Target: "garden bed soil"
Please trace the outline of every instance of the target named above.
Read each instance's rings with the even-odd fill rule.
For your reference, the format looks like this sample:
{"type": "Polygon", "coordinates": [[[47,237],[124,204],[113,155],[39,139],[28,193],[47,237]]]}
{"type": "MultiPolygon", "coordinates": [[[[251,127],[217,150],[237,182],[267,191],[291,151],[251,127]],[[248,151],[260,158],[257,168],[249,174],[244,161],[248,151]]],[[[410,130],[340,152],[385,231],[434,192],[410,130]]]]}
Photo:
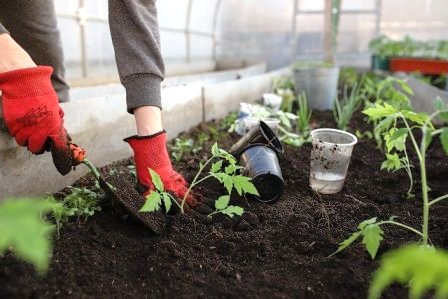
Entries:
{"type": "MultiPolygon", "coordinates": [[[[355,146],[344,189],[336,195],[318,195],[308,186],[310,145],[297,148],[286,146],[286,151],[280,161],[286,186],[284,195],[275,204],[264,204],[252,200],[234,199],[235,203],[244,206],[247,212],[243,216],[232,219],[219,216],[210,221],[196,215],[168,215],[162,235],[155,235],[124,214],[114,211],[107,199],[102,204],[102,210],[84,223],[73,221],[63,227],[61,235],[55,242],[54,255],[47,276],[37,277],[32,266],[19,261],[10,253],[0,258],[0,298],[171,298],[175,297],[190,298],[365,298],[372,274],[378,266],[359,243],[332,257],[327,257],[337,249],[339,243],[352,233],[361,221],[374,217],[384,219],[397,215],[401,221],[416,228],[421,228],[420,187],[417,179],[415,199],[405,199],[409,179],[404,172],[388,173],[379,169],[384,157],[371,140],[363,139],[355,146]]],[[[448,163],[439,143],[435,141],[428,151],[428,174],[433,197],[448,192],[448,163]]],[[[443,202],[431,210],[430,237],[435,246],[448,248],[447,219],[448,203],[443,202]]],[[[389,250],[417,240],[415,235],[396,227],[385,227],[385,239],[380,248],[378,258],[389,250]]],[[[188,154],[174,166],[191,182],[199,163],[208,153],[213,141],[208,141],[200,151],[188,154]]],[[[131,161],[127,160],[102,169],[103,174],[108,174],[110,169],[117,169],[125,183],[119,186],[133,192],[133,179],[126,168],[131,161]]],[[[216,199],[224,190],[213,181],[208,181],[196,190],[209,199],[216,199]]],[[[334,127],[331,113],[315,111],[312,125],[323,127],[334,127]]],[[[407,291],[395,284],[385,292],[384,298],[405,298],[407,291]]],[[[220,147],[227,149],[239,138],[222,130],[219,139],[220,147]]],[[[366,125],[360,114],[352,122],[352,128],[366,129],[366,125]]],[[[203,124],[191,131],[189,136],[195,136],[201,132],[209,133],[208,124],[203,124]]],[[[90,175],[79,180],[78,186],[93,186],[93,181],[90,175]]]]}

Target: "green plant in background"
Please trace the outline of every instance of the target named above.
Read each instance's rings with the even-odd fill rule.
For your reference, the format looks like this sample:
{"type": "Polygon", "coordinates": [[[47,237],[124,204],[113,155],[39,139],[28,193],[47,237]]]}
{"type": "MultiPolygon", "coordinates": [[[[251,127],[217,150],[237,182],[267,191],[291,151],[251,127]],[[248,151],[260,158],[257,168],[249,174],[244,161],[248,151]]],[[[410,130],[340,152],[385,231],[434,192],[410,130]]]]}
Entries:
{"type": "Polygon", "coordinates": [[[275,93],[278,95],[282,98],[282,102],[280,108],[281,111],[292,113],[294,108],[293,106],[294,106],[295,97],[294,90],[288,89],[282,89],[280,90],[279,90],[275,93]]]}
{"type": "Polygon", "coordinates": [[[273,82],[272,89],[274,93],[281,97],[282,97],[282,103],[280,107],[280,110],[286,112],[292,113],[295,96],[294,90],[295,90],[294,82],[293,82],[292,78],[288,77],[274,77],[273,82]]]}
{"type": "MultiPolygon", "coordinates": [[[[140,212],[151,212],[159,210],[163,201],[167,210],[167,201],[174,201],[179,207],[182,213],[184,213],[184,207],[186,200],[190,194],[192,189],[199,184],[208,179],[213,178],[217,179],[226,188],[229,198],[234,189],[240,196],[247,193],[249,194],[258,195],[258,193],[250,178],[239,174],[241,167],[236,164],[237,163],[234,157],[224,150],[219,148],[216,142],[212,147],[211,152],[212,156],[203,163],[200,163],[198,171],[190,185],[181,203],[179,203],[163,189],[163,184],[157,174],[150,170],[156,190],[151,192],[148,196],[145,205],[141,208],[140,212]],[[201,178],[201,174],[207,169],[211,162],[212,164],[207,174],[201,178]]],[[[225,211],[225,209],[220,209],[219,211],[225,211]]]]}
{"type": "Polygon", "coordinates": [[[24,198],[20,199],[6,199],[0,203],[0,255],[9,249],[19,258],[34,265],[35,269],[41,274],[47,271],[50,261],[52,249],[52,241],[51,236],[54,231],[54,226],[42,218],[41,215],[48,213],[57,205],[54,201],[47,200],[27,199],[24,198]]]}
{"type": "Polygon", "coordinates": [[[84,187],[79,188],[77,187],[69,187],[71,191],[69,195],[64,198],[62,202],[67,209],[72,209],[74,212],[74,216],[76,216],[78,221],[82,220],[85,221],[96,213],[101,211],[101,207],[99,206],[101,198],[101,194],[84,187]]]}
{"type": "Polygon", "coordinates": [[[418,57],[423,58],[446,59],[448,58],[448,41],[442,40],[419,41],[406,36],[401,40],[393,40],[385,36],[379,36],[379,37],[372,39],[369,44],[369,50],[375,54],[383,58],[388,57],[418,57]]]}
{"type": "Polygon", "coordinates": [[[233,132],[235,129],[235,123],[237,119],[238,114],[235,112],[231,112],[224,118],[219,122],[219,124],[218,128],[221,130],[226,130],[229,132],[233,132]]]}
{"type": "Polygon", "coordinates": [[[414,194],[412,193],[414,180],[411,169],[413,166],[410,162],[407,151],[405,143],[408,136],[408,132],[406,128],[402,128],[398,129],[394,127],[384,134],[384,138],[386,150],[386,160],[381,164],[381,169],[385,169],[388,171],[397,171],[403,169],[405,170],[408,176],[410,181],[410,185],[407,194],[407,198],[413,198],[414,194]]]}
{"type": "Polygon", "coordinates": [[[339,79],[339,85],[342,86],[348,86],[350,89],[354,84],[358,83],[360,75],[356,69],[351,67],[345,67],[340,70],[339,79]]]}
{"type": "Polygon", "coordinates": [[[448,298],[448,254],[446,251],[422,246],[415,245],[402,248],[389,252],[381,259],[380,266],[374,274],[369,290],[368,299],[379,299],[383,291],[389,286],[394,283],[399,283],[409,287],[409,298],[414,299],[419,299],[428,291],[435,291],[434,297],[439,299],[448,298]]]}
{"type": "Polygon", "coordinates": [[[386,221],[379,221],[375,218],[370,219],[363,222],[358,226],[358,230],[347,239],[341,243],[338,249],[335,253],[342,251],[360,237],[363,236],[363,241],[372,258],[375,258],[376,253],[383,236],[382,225],[389,224],[395,225],[409,230],[421,237],[421,242],[423,246],[427,246],[429,237],[429,217],[430,207],[443,200],[448,199],[448,194],[443,195],[431,200],[429,196],[429,187],[427,182],[426,161],[426,151],[431,142],[434,137],[438,136],[447,155],[448,155],[448,126],[437,129],[433,127],[432,120],[437,117],[448,123],[448,106],[438,98],[435,105],[437,111],[429,116],[422,113],[417,113],[410,110],[399,110],[386,103],[376,105],[363,111],[363,113],[375,120],[380,121],[377,126],[382,126],[391,122],[394,130],[387,142],[395,142],[394,147],[398,146],[405,146],[405,141],[409,137],[411,141],[412,147],[418,158],[420,170],[423,210],[423,221],[421,231],[404,224],[396,221],[393,217],[386,221]],[[413,132],[414,128],[418,128],[422,131],[422,136],[420,144],[418,144],[413,132]]]}
{"type": "Polygon", "coordinates": [[[297,121],[296,123],[298,132],[302,134],[304,137],[304,139],[308,139],[310,131],[309,123],[312,115],[312,111],[309,107],[308,105],[308,101],[304,92],[302,92],[302,93],[298,95],[297,100],[298,105],[297,116],[297,121]]]}
{"type": "Polygon", "coordinates": [[[77,221],[85,221],[96,213],[101,211],[101,207],[99,206],[101,199],[101,193],[93,191],[84,187],[80,188],[76,187],[69,187],[71,193],[65,197],[62,201],[56,201],[53,196],[48,196],[47,200],[55,203],[52,210],[52,214],[57,228],[57,235],[60,236],[60,229],[68,222],[71,217],[77,217],[77,221]]]}
{"type": "Polygon", "coordinates": [[[276,93],[280,90],[290,90],[294,91],[294,83],[291,77],[281,76],[279,77],[275,77],[273,78],[272,87],[273,92],[276,93]]]}
{"type": "MultiPolygon", "coordinates": [[[[377,104],[386,103],[399,110],[412,110],[411,106],[409,96],[414,95],[413,91],[406,82],[406,81],[392,77],[388,77],[382,80],[377,80],[367,77],[361,89],[365,100],[364,105],[366,108],[373,107],[377,104]]],[[[389,131],[392,125],[392,120],[385,121],[381,126],[377,126],[378,120],[370,118],[370,120],[376,128],[373,132],[378,148],[383,149],[383,135],[389,131]]]]}
{"type": "Polygon", "coordinates": [[[172,155],[176,161],[181,161],[184,155],[189,152],[194,153],[195,153],[202,148],[200,147],[195,146],[193,139],[189,138],[189,139],[176,138],[174,144],[171,148],[172,152],[172,155]]]}
{"type": "Polygon", "coordinates": [[[366,139],[370,140],[373,139],[373,134],[372,132],[368,130],[363,132],[358,129],[355,132],[355,136],[359,139],[366,139]]]}
{"type": "MultiPolygon", "coordinates": [[[[199,132],[196,137],[196,143],[199,145],[197,146],[203,148],[206,142],[207,140],[208,142],[209,138],[208,134],[207,134],[203,132],[199,132]]],[[[232,132],[234,130],[233,128],[232,132]]],[[[230,132],[230,127],[229,130],[230,132]]],[[[234,126],[233,124],[232,126],[234,126]]]]}
{"type": "Polygon", "coordinates": [[[341,130],[347,130],[351,119],[353,115],[360,107],[363,101],[362,90],[360,86],[362,83],[362,79],[360,83],[355,82],[352,87],[349,96],[348,93],[348,85],[344,86],[343,94],[344,98],[340,100],[336,97],[333,112],[333,114],[337,124],[337,127],[341,130]]]}

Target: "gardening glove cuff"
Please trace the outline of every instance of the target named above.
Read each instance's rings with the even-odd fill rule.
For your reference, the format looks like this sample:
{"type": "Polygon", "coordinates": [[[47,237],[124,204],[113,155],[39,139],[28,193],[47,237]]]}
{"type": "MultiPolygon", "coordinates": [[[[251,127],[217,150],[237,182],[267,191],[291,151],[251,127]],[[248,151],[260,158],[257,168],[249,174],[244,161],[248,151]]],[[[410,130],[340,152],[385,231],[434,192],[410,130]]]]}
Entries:
{"type": "MultiPolygon", "coordinates": [[[[182,199],[185,195],[188,189],[188,185],[184,178],[180,174],[173,170],[166,146],[166,141],[167,139],[165,130],[149,136],[132,136],[123,140],[130,145],[134,152],[134,160],[135,162],[139,186],[137,189],[141,193],[146,197],[151,191],[155,189],[150,176],[149,169],[154,170],[161,178],[165,190],[174,193],[178,198],[182,199]]],[[[185,202],[190,205],[195,205],[195,200],[190,195],[185,202]]]]}
{"type": "Polygon", "coordinates": [[[16,70],[0,74],[0,88],[2,99],[3,118],[10,135],[14,137],[17,143],[21,146],[26,146],[30,152],[37,154],[41,154],[46,150],[51,150],[54,164],[59,172],[64,175],[70,172],[73,163],[69,146],[71,140],[67,132],[63,126],[63,118],[64,114],[58,103],[58,98],[51,84],[50,77],[53,71],[52,67],[44,66],[16,70]]]}

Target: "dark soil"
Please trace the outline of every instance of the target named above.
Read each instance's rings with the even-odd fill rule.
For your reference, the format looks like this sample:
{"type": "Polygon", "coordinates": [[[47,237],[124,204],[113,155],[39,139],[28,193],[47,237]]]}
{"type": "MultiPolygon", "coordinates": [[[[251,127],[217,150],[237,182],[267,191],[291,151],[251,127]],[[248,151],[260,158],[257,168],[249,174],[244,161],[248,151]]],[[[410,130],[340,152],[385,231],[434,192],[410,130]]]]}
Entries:
{"type": "MultiPolygon", "coordinates": [[[[191,297],[271,298],[365,298],[372,274],[378,265],[358,243],[336,256],[328,257],[337,247],[339,243],[353,232],[361,221],[374,217],[384,219],[397,215],[401,221],[416,228],[421,228],[421,210],[419,180],[416,184],[416,199],[405,199],[408,182],[405,172],[389,173],[379,170],[384,155],[377,150],[373,141],[362,139],[355,147],[344,189],[340,193],[330,196],[319,196],[308,187],[310,144],[297,149],[287,146],[281,164],[286,186],[284,195],[275,204],[264,204],[251,200],[233,199],[240,205],[244,206],[247,212],[241,217],[232,219],[218,216],[209,224],[203,217],[184,215],[167,216],[166,226],[161,235],[155,235],[125,215],[114,211],[107,199],[102,205],[103,211],[93,216],[85,223],[72,222],[64,226],[60,237],[55,243],[53,260],[48,275],[39,278],[30,265],[20,262],[10,254],[0,257],[0,298],[158,298],[191,297]]],[[[433,197],[448,192],[448,163],[439,143],[435,142],[429,150],[428,171],[433,197]]],[[[448,203],[444,202],[431,210],[430,236],[434,246],[448,248],[447,222],[448,203]]],[[[380,248],[379,257],[388,250],[419,240],[415,235],[395,227],[385,227],[385,239],[380,248]]],[[[208,140],[201,151],[187,154],[181,162],[175,163],[176,168],[190,181],[194,175],[199,161],[204,158],[213,142],[208,140]]],[[[129,159],[103,169],[105,175],[113,166],[128,183],[121,188],[133,189],[131,177],[127,170],[129,159]]],[[[208,181],[197,190],[209,199],[216,199],[222,190],[214,181],[208,181]]],[[[330,112],[314,112],[313,126],[335,127],[330,112]]],[[[227,149],[239,138],[220,130],[211,135],[220,140],[220,146],[227,149]]],[[[385,293],[384,298],[406,298],[406,289],[394,285],[385,293]]],[[[190,132],[190,136],[211,134],[206,123],[190,132]]],[[[358,115],[351,124],[353,128],[366,129],[362,116],[358,115]]],[[[93,185],[92,178],[88,176],[78,181],[78,185],[93,185]]]]}

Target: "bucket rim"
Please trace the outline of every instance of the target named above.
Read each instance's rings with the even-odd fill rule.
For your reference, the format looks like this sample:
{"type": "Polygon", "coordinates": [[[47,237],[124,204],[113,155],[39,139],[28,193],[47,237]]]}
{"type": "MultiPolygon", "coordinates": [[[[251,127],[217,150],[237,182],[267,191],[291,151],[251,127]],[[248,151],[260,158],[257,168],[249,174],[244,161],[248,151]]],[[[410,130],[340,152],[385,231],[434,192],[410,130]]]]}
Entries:
{"type": "Polygon", "coordinates": [[[353,134],[346,131],[341,130],[332,128],[321,128],[310,131],[310,134],[312,138],[317,140],[325,144],[337,144],[341,146],[345,146],[350,147],[348,146],[353,146],[358,143],[358,138],[354,135],[353,134]],[[322,132],[326,132],[324,131],[329,132],[337,133],[350,137],[353,141],[349,143],[336,143],[320,140],[319,138],[315,137],[316,134],[322,132]]]}

